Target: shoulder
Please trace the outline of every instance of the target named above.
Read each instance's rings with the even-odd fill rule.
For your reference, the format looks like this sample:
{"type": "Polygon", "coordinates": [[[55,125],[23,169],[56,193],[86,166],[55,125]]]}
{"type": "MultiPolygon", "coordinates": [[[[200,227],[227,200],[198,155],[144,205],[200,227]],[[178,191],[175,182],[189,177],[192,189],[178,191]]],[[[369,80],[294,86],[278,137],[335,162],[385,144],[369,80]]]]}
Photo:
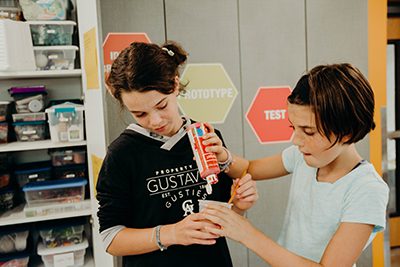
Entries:
{"type": "Polygon", "coordinates": [[[381,198],[384,200],[388,198],[389,191],[389,187],[379,174],[376,171],[372,164],[367,162],[361,165],[350,173],[351,177],[348,190],[349,195],[355,195],[362,196],[360,195],[368,196],[371,198],[381,198]]]}
{"type": "Polygon", "coordinates": [[[282,161],[286,170],[289,172],[293,172],[297,165],[298,166],[303,162],[304,162],[303,156],[297,146],[293,145],[292,145],[287,148],[283,150],[282,155],[282,161]]]}

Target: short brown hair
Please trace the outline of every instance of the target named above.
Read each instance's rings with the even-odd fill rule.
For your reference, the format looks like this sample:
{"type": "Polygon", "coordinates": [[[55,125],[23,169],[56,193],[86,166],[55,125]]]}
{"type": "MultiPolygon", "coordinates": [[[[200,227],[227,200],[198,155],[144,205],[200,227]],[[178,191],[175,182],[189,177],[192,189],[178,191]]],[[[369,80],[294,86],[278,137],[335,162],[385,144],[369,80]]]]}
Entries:
{"type": "MultiPolygon", "coordinates": [[[[122,92],[128,92],[135,91],[142,92],[154,90],[164,94],[169,94],[173,92],[175,88],[175,77],[179,75],[179,67],[185,63],[187,58],[187,52],[177,43],[172,41],[168,41],[161,46],[146,43],[136,42],[131,43],[129,47],[125,48],[118,56],[112,64],[111,71],[106,81],[107,86],[109,91],[119,102],[123,106],[121,95],[122,92]]],[[[184,90],[184,85],[180,84],[180,91],[184,90]]]]}
{"type": "Polygon", "coordinates": [[[333,143],[341,142],[345,137],[350,138],[343,143],[348,144],[355,143],[364,138],[369,132],[375,128],[374,118],[374,93],[369,83],[362,73],[355,67],[347,63],[342,64],[320,65],[315,67],[306,74],[299,80],[291,94],[288,98],[288,102],[292,104],[305,105],[309,105],[315,114],[316,124],[318,131],[330,140],[333,134],[336,138],[333,143]]]}

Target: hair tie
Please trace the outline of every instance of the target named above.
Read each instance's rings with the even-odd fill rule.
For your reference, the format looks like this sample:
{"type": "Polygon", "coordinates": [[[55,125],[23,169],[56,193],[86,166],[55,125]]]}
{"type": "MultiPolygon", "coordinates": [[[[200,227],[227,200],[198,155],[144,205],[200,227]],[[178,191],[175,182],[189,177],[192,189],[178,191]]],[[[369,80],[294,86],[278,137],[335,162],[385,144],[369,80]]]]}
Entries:
{"type": "Polygon", "coordinates": [[[167,52],[170,57],[171,55],[171,57],[175,55],[175,53],[171,50],[167,49],[169,48],[163,47],[161,49],[167,52]]]}

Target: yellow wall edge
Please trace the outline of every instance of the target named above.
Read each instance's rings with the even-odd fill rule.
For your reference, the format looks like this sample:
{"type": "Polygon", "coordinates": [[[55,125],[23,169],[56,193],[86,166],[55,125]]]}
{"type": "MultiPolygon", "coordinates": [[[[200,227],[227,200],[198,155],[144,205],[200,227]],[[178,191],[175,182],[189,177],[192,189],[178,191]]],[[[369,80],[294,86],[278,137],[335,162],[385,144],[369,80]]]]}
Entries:
{"type": "MultiPolygon", "coordinates": [[[[381,112],[380,110],[382,106],[386,106],[386,68],[387,24],[387,1],[377,0],[368,0],[368,78],[374,90],[375,96],[375,120],[376,126],[375,130],[370,133],[370,158],[371,162],[375,167],[378,172],[382,175],[382,159],[381,112]]],[[[372,267],[380,267],[384,266],[384,238],[383,233],[379,233],[374,240],[372,244],[372,267]]]]}

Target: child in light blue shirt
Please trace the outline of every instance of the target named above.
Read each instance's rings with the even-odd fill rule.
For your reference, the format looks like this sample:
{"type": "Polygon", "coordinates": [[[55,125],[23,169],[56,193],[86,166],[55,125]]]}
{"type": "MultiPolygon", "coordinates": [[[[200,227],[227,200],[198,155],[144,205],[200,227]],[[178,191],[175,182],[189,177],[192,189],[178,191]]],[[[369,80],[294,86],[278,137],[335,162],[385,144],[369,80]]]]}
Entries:
{"type": "MultiPolygon", "coordinates": [[[[372,165],[363,159],[354,145],[376,127],[373,120],[374,112],[374,95],[371,87],[367,80],[357,68],[346,64],[321,65],[314,68],[302,77],[288,98],[288,117],[294,132],[293,145],[277,155],[248,161],[235,155],[233,164],[229,166],[228,176],[237,177],[246,170],[254,180],[266,180],[292,174],[292,179],[287,209],[283,226],[278,242],[274,241],[257,229],[245,218],[225,208],[210,204],[203,212],[207,219],[221,226],[220,228],[206,228],[213,234],[228,237],[240,242],[253,251],[272,266],[308,267],[315,266],[334,267],[353,266],[364,249],[371,241],[377,232],[384,230],[389,189],[387,185],[377,173],[372,165]]],[[[219,159],[230,158],[229,152],[218,146],[208,148],[217,154],[219,159]]],[[[241,187],[240,180],[235,198],[245,197],[245,186],[241,187]]],[[[215,134],[210,133],[204,143],[217,143],[215,134]]]]}

